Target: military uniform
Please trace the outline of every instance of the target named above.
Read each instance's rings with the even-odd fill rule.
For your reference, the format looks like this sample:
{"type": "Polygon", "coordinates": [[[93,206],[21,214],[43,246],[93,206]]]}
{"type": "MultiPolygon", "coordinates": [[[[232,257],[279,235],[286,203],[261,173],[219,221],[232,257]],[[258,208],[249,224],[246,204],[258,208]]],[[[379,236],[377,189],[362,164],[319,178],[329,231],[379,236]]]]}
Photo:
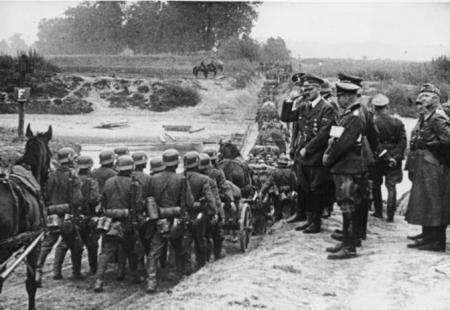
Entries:
{"type": "Polygon", "coordinates": [[[283,197],[288,197],[293,190],[294,192],[297,188],[297,181],[296,176],[294,172],[291,168],[287,167],[288,158],[283,158],[279,160],[280,167],[274,169],[264,183],[261,188],[261,194],[264,195],[271,191],[270,196],[271,195],[274,202],[275,212],[275,220],[280,220],[282,217],[283,201],[283,197]],[[284,163],[280,165],[280,162],[284,163]]]}
{"type": "MultiPolygon", "coordinates": [[[[176,173],[175,170],[178,164],[179,156],[177,150],[166,150],[163,154],[163,162],[167,169],[151,177],[146,187],[145,191],[148,196],[154,197],[156,203],[159,208],[171,208],[177,206],[181,208],[181,217],[187,210],[192,207],[194,203],[190,187],[184,176],[176,173]]],[[[157,268],[157,263],[160,259],[161,253],[165,245],[170,241],[176,256],[176,268],[179,275],[183,274],[185,270],[186,249],[183,246],[183,236],[184,232],[178,229],[177,234],[170,235],[161,230],[162,226],[156,223],[152,226],[154,230],[151,237],[150,250],[147,260],[147,272],[148,276],[147,283],[147,292],[151,293],[156,290],[157,282],[156,276],[157,268]]],[[[167,218],[172,228],[174,228],[174,217],[167,218]]],[[[178,228],[183,227],[178,224],[178,228]]]]}
{"type": "MultiPolygon", "coordinates": [[[[357,101],[350,104],[343,112],[337,126],[331,129],[330,134],[333,138],[324,154],[324,164],[329,168],[334,180],[336,188],[336,199],[343,213],[343,243],[330,251],[338,253],[329,255],[329,259],[348,258],[356,255],[356,248],[357,234],[355,222],[355,210],[361,207],[365,193],[364,176],[367,172],[367,161],[364,157],[364,153],[362,149],[362,141],[366,127],[366,119],[360,103],[357,101]]],[[[337,87],[343,92],[355,95],[359,87],[352,84],[337,83],[337,87]]]]}
{"type": "MultiPolygon", "coordinates": [[[[382,203],[381,186],[384,178],[388,192],[387,203],[387,213],[388,221],[393,221],[397,201],[396,192],[396,185],[402,181],[402,161],[404,158],[404,154],[406,147],[406,134],[405,127],[402,121],[396,117],[390,115],[386,112],[375,113],[374,122],[379,132],[381,154],[377,158],[375,164],[370,169],[370,177],[372,181],[372,191],[375,210],[374,216],[382,217],[382,203]]],[[[389,99],[383,95],[378,95],[373,98],[372,103],[375,107],[376,111],[388,105],[389,99]]]]}
{"type": "MultiPolygon", "coordinates": [[[[126,216],[122,216],[113,218],[110,230],[103,235],[101,253],[99,259],[99,264],[96,276],[96,284],[94,290],[98,292],[102,291],[103,282],[108,263],[114,260],[116,253],[118,258],[118,280],[123,280],[125,273],[125,267],[126,261],[128,258],[130,271],[135,281],[139,279],[137,272],[137,265],[138,249],[136,247],[135,235],[133,233],[133,229],[130,224],[130,213],[126,216]]],[[[124,155],[118,158],[117,167],[120,174],[108,179],[105,183],[101,199],[101,203],[103,211],[115,211],[126,210],[131,213],[131,199],[137,199],[136,202],[141,201],[141,194],[140,185],[137,181],[135,185],[132,184],[131,173],[134,167],[133,159],[130,156],[124,155]],[[138,197],[131,198],[132,185],[138,188],[136,195],[138,197]]]]}
{"type": "MultiPolygon", "coordinates": [[[[42,244],[40,253],[37,264],[38,272],[38,278],[41,277],[43,266],[48,255],[60,236],[62,237],[55,250],[54,269],[54,279],[62,279],[62,265],[67,251],[71,249],[72,269],[73,277],[78,278],[81,274],[81,259],[83,247],[78,228],[72,220],[64,220],[65,214],[59,214],[60,219],[63,224],[59,230],[53,231],[46,235],[42,244]]],[[[72,206],[72,211],[76,208],[80,208],[82,201],[82,196],[80,188],[80,181],[70,166],[74,160],[75,152],[70,148],[62,148],[58,153],[58,161],[61,165],[56,170],[49,173],[46,187],[45,200],[47,206],[55,205],[68,204],[72,206]],[[72,180],[72,192],[70,192],[69,180],[72,180]]]]}
{"type": "MultiPolygon", "coordinates": [[[[450,209],[448,205],[450,198],[450,171],[449,167],[450,133],[450,123],[446,113],[438,108],[421,115],[411,135],[410,150],[405,167],[412,182],[409,201],[405,218],[408,223],[422,226],[423,231],[422,240],[408,247],[416,247],[423,250],[445,251],[446,243],[446,228],[450,221],[450,209]]],[[[420,105],[422,93],[440,94],[439,90],[431,84],[424,84],[417,101],[420,105]]]]}
{"type": "Polygon", "coordinates": [[[102,151],[99,155],[100,164],[103,165],[99,168],[95,169],[94,170],[92,174],[93,178],[97,180],[99,187],[100,194],[103,190],[103,187],[106,181],[107,180],[117,174],[117,171],[112,167],[114,162],[115,155],[113,151],[102,151]]]}
{"type": "Polygon", "coordinates": [[[191,241],[195,242],[197,267],[201,268],[205,265],[206,259],[206,226],[212,216],[214,216],[217,212],[217,207],[215,197],[211,189],[209,177],[198,172],[199,154],[196,152],[187,152],[184,158],[184,166],[186,169],[186,178],[189,184],[195,203],[201,205],[201,209],[188,209],[188,213],[190,217],[189,231],[187,245],[189,249],[191,241]]]}
{"type": "Polygon", "coordinates": [[[97,261],[98,243],[99,235],[96,228],[96,224],[93,220],[93,218],[97,213],[96,208],[100,201],[100,194],[97,180],[92,178],[90,169],[92,165],[92,159],[86,156],[80,156],[77,160],[79,171],[79,176],[81,184],[81,190],[83,201],[80,212],[83,217],[82,221],[80,223],[80,235],[83,242],[86,247],[88,254],[88,259],[91,273],[94,274],[97,272],[97,261]]]}
{"type": "MultiPolygon", "coordinates": [[[[299,196],[303,198],[308,219],[306,224],[297,228],[299,230],[305,229],[305,233],[314,233],[320,231],[323,208],[323,196],[329,181],[329,177],[327,169],[323,166],[322,161],[323,153],[327,147],[329,130],[335,119],[335,111],[330,104],[319,96],[312,102],[304,102],[297,111],[297,120],[294,124],[294,134],[293,138],[297,141],[292,145],[295,150],[294,158],[296,162],[297,174],[297,180],[299,184],[299,196]],[[300,152],[303,148],[306,151],[303,157],[300,152]]],[[[306,75],[304,86],[310,79],[315,83],[321,83],[322,79],[312,76],[306,75]]]]}

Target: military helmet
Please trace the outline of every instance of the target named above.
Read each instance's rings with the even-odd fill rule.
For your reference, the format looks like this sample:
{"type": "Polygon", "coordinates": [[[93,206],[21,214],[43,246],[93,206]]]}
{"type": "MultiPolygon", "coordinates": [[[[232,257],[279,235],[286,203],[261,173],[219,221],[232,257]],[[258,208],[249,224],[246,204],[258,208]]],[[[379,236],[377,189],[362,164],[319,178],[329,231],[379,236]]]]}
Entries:
{"type": "Polygon", "coordinates": [[[199,153],[194,151],[193,151],[186,153],[183,158],[184,160],[184,167],[187,168],[194,168],[198,166],[199,162],[199,153]]]}
{"type": "Polygon", "coordinates": [[[211,166],[211,161],[209,155],[205,153],[200,153],[199,156],[199,163],[198,168],[201,169],[205,169],[211,166]]]}
{"type": "Polygon", "coordinates": [[[76,161],[78,168],[83,169],[90,169],[93,165],[93,160],[90,156],[82,155],[77,158],[76,161]]]}
{"type": "Polygon", "coordinates": [[[210,148],[205,148],[203,151],[203,153],[205,153],[209,156],[211,160],[216,160],[218,157],[218,151],[216,149],[209,147],[210,148]]]}
{"type": "Polygon", "coordinates": [[[147,160],[148,158],[145,152],[141,151],[138,151],[132,154],[132,158],[134,162],[135,165],[142,165],[147,163],[147,160]]]}
{"type": "Polygon", "coordinates": [[[162,155],[162,159],[164,166],[168,167],[177,165],[179,160],[179,154],[177,150],[173,149],[167,149],[169,150],[164,151],[162,155]]]}
{"type": "Polygon", "coordinates": [[[63,164],[73,162],[74,158],[75,160],[76,154],[72,147],[62,147],[57,153],[57,159],[59,163],[59,164],[63,164]]]}
{"type": "Polygon", "coordinates": [[[163,157],[156,157],[150,159],[150,169],[151,173],[154,173],[163,171],[165,168],[162,158],[163,157]]]}
{"type": "Polygon", "coordinates": [[[129,154],[129,149],[127,147],[123,146],[121,147],[117,147],[114,149],[114,153],[119,157],[123,155],[129,155],[130,153],[129,154]]]}
{"type": "Polygon", "coordinates": [[[99,155],[99,161],[101,165],[103,165],[110,164],[114,162],[115,154],[113,151],[109,150],[104,150],[106,151],[102,151],[99,155]]]}
{"type": "Polygon", "coordinates": [[[117,165],[116,169],[119,171],[126,171],[133,170],[134,168],[134,162],[132,157],[128,155],[123,155],[119,157],[117,161],[117,165]]]}

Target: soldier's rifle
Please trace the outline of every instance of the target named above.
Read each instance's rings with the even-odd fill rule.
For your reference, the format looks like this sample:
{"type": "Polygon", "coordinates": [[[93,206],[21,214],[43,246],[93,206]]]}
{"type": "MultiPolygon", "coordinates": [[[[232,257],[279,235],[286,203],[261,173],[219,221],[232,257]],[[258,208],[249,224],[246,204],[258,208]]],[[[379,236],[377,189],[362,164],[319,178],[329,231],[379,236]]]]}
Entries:
{"type": "Polygon", "coordinates": [[[143,247],[139,233],[138,227],[139,219],[140,202],[138,202],[139,197],[138,196],[138,192],[140,185],[135,176],[133,174],[130,187],[130,213],[129,220],[132,228],[133,236],[134,247],[135,254],[140,255],[144,253],[143,247]]]}

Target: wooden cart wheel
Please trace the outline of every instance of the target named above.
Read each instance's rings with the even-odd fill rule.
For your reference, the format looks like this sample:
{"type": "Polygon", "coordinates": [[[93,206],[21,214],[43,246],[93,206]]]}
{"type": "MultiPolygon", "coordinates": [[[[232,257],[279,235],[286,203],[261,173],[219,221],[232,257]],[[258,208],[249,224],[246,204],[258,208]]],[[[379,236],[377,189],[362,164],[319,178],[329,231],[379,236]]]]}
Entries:
{"type": "Polygon", "coordinates": [[[242,252],[246,252],[248,248],[250,242],[250,238],[252,233],[252,225],[253,227],[252,219],[251,208],[249,204],[248,203],[244,203],[241,212],[241,214],[239,222],[239,235],[240,247],[242,252]]]}

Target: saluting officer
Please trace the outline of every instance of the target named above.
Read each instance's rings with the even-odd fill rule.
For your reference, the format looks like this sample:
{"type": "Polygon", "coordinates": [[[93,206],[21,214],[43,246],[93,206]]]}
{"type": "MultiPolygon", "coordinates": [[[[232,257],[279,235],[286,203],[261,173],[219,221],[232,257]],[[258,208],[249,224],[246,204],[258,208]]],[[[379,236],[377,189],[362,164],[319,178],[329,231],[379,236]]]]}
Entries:
{"type": "Polygon", "coordinates": [[[105,184],[106,180],[116,175],[117,171],[113,168],[114,164],[115,156],[114,152],[110,150],[104,150],[106,151],[102,151],[99,155],[99,161],[101,166],[93,171],[92,175],[94,179],[96,179],[98,183],[100,193],[102,193],[104,184],[105,184]]]}
{"type": "MultiPolygon", "coordinates": [[[[207,252],[206,256],[208,261],[211,253],[211,245],[210,238],[213,242],[213,252],[216,261],[221,258],[222,243],[223,239],[221,227],[221,223],[225,218],[224,214],[217,184],[215,179],[208,177],[211,190],[215,198],[216,203],[216,207],[217,213],[208,220],[206,229],[207,243],[207,252]]],[[[208,154],[204,153],[200,153],[199,158],[198,171],[204,175],[208,176],[208,170],[211,166],[210,158],[208,154]]]]}
{"type": "Polygon", "coordinates": [[[323,158],[324,165],[329,168],[334,180],[336,188],[336,199],[342,211],[343,217],[343,240],[341,244],[331,248],[327,248],[327,251],[333,253],[328,256],[329,259],[342,259],[356,257],[356,252],[357,238],[355,226],[355,210],[361,208],[364,192],[364,174],[367,173],[367,167],[362,148],[362,137],[364,134],[366,126],[366,120],[360,104],[358,100],[357,93],[360,87],[354,84],[348,83],[336,83],[338,102],[343,112],[338,122],[338,126],[334,126],[331,130],[330,134],[331,138],[329,142],[329,146],[325,152],[323,158]]]}
{"type": "MultiPolygon", "coordinates": [[[[58,212],[58,216],[63,224],[59,230],[51,231],[46,236],[43,242],[37,264],[37,282],[41,285],[42,275],[42,269],[45,263],[46,258],[57,241],[61,234],[62,238],[55,251],[54,268],[53,279],[62,279],[62,266],[67,249],[71,249],[72,267],[72,275],[73,279],[81,279],[81,259],[83,246],[78,229],[72,222],[68,221],[64,222],[65,212],[58,212]]],[[[76,208],[80,208],[82,203],[82,196],[80,188],[80,181],[75,174],[74,169],[75,151],[69,147],[64,147],[59,150],[57,154],[58,168],[54,171],[50,171],[47,183],[45,197],[45,202],[47,207],[66,204],[72,206],[72,210],[66,210],[71,212],[76,208]]]]}
{"type": "Polygon", "coordinates": [[[184,165],[186,178],[190,186],[194,201],[194,208],[187,209],[190,219],[189,231],[187,245],[189,249],[192,240],[195,243],[197,268],[204,267],[206,260],[206,226],[212,217],[216,216],[217,212],[216,200],[210,186],[210,181],[208,176],[199,173],[198,168],[200,158],[198,152],[189,152],[184,155],[184,165]]]}
{"type": "Polygon", "coordinates": [[[326,188],[329,181],[328,170],[322,165],[322,157],[327,145],[329,131],[335,120],[335,110],[331,105],[320,96],[319,87],[324,80],[311,74],[307,74],[302,77],[305,100],[300,106],[296,112],[297,118],[294,128],[297,132],[296,138],[297,140],[294,157],[297,162],[297,175],[301,193],[299,193],[299,197],[303,197],[303,203],[305,204],[307,216],[307,223],[296,228],[296,230],[302,230],[306,233],[317,233],[321,231],[321,219],[323,212],[323,196],[326,192],[326,188]]]}
{"type": "MultiPolygon", "coordinates": [[[[81,238],[88,252],[88,259],[91,273],[96,275],[97,269],[97,263],[98,241],[99,237],[95,223],[91,220],[97,213],[96,208],[100,201],[100,195],[98,183],[95,179],[92,178],[91,170],[93,163],[92,157],[87,156],[79,156],[76,161],[77,162],[78,174],[81,184],[81,192],[83,197],[83,201],[80,213],[84,216],[80,224],[80,232],[81,238]]],[[[81,256],[77,258],[81,260],[81,256]]],[[[81,266],[81,261],[79,263],[81,266]]]]}
{"type": "Polygon", "coordinates": [[[170,149],[163,152],[162,159],[165,167],[164,171],[152,176],[146,186],[145,192],[149,197],[153,197],[159,209],[171,210],[174,207],[180,207],[180,214],[171,216],[166,219],[160,219],[152,226],[154,231],[151,235],[150,253],[147,258],[147,284],[146,289],[147,293],[152,293],[156,291],[157,285],[157,280],[156,276],[157,268],[157,264],[160,259],[161,253],[164,247],[170,241],[175,252],[176,260],[176,269],[179,277],[182,276],[185,270],[186,250],[183,246],[183,233],[182,225],[177,222],[185,214],[186,210],[192,208],[194,202],[189,184],[184,176],[176,173],[179,161],[179,155],[177,150],[170,149]],[[165,226],[168,221],[173,233],[169,233],[165,226]]]}
{"type": "Polygon", "coordinates": [[[407,143],[405,127],[403,123],[399,118],[389,114],[388,106],[389,102],[389,98],[382,94],[378,94],[372,98],[372,104],[374,107],[374,122],[379,132],[380,146],[380,152],[376,159],[375,165],[370,168],[370,177],[373,182],[372,187],[373,198],[375,211],[372,216],[383,218],[383,213],[381,187],[384,177],[386,187],[388,192],[387,203],[387,222],[393,222],[396,206],[397,197],[396,192],[396,185],[402,181],[403,174],[402,169],[402,162],[407,143]]]}
{"type": "Polygon", "coordinates": [[[118,253],[118,275],[117,280],[122,281],[125,276],[125,270],[126,258],[128,258],[130,271],[133,277],[133,281],[138,282],[139,278],[137,271],[137,258],[133,232],[129,224],[128,226],[132,200],[140,201],[140,190],[137,190],[136,197],[131,197],[132,181],[131,177],[134,167],[132,156],[124,155],[118,158],[117,163],[118,174],[108,179],[105,183],[101,199],[101,204],[102,208],[107,215],[111,214],[112,222],[110,230],[103,235],[102,244],[102,248],[100,256],[94,291],[99,292],[103,291],[103,282],[108,263],[114,259],[116,253],[118,253]]]}

